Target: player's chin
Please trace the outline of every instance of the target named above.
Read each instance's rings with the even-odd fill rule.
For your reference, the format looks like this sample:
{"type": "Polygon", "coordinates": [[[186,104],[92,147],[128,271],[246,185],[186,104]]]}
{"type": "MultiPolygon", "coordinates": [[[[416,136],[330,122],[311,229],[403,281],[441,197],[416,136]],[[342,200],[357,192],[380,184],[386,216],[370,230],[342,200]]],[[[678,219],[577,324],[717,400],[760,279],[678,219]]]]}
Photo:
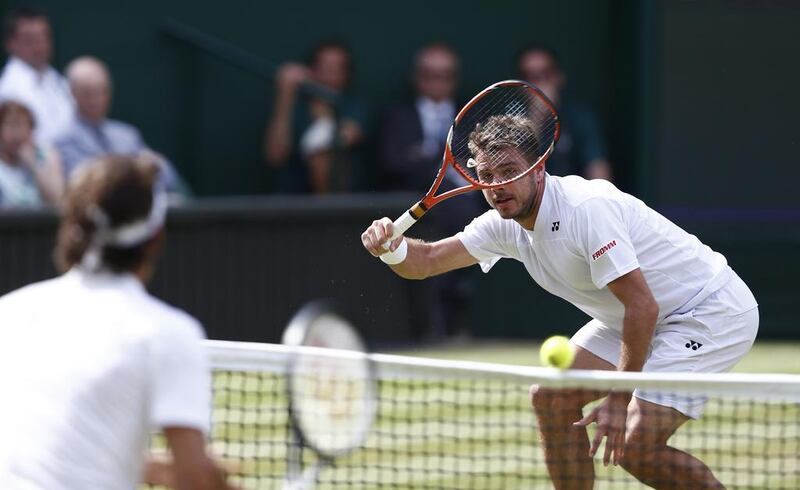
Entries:
{"type": "Polygon", "coordinates": [[[506,218],[512,218],[516,216],[516,205],[514,199],[504,199],[506,200],[495,201],[493,206],[495,210],[499,213],[501,217],[506,218]]]}

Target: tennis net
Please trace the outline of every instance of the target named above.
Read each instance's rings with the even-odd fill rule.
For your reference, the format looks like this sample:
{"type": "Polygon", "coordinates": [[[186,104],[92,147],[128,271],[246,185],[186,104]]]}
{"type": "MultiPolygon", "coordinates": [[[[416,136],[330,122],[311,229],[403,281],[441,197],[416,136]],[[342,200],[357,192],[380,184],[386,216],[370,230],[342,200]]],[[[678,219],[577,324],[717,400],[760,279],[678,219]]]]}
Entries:
{"type": "MultiPolygon", "coordinates": [[[[530,405],[528,388],[532,383],[553,389],[631,390],[638,387],[656,401],[660,396],[684,398],[691,403],[708,399],[701,417],[681,425],[668,444],[699,457],[727,488],[769,489],[798,489],[800,480],[800,376],[786,375],[722,374],[709,375],[624,373],[588,371],[557,371],[552,369],[368,354],[377,377],[378,393],[377,416],[364,445],[321,471],[315,489],[511,489],[552,488],[540,440],[536,417],[530,405]]],[[[287,455],[293,443],[287,393],[287,363],[295,349],[279,345],[208,341],[207,346],[214,372],[213,449],[216,456],[235,463],[237,469],[233,479],[245,489],[282,488],[287,469],[287,455]]],[[[602,465],[602,448],[594,459],[595,488],[646,488],[620,467],[602,465]]],[[[673,483],[659,483],[668,488],[693,488],[691,477],[675,467],[673,483]]],[[[312,464],[315,458],[312,451],[304,451],[305,464],[312,464]]],[[[576,481],[588,476],[575,473],[576,481]]]]}

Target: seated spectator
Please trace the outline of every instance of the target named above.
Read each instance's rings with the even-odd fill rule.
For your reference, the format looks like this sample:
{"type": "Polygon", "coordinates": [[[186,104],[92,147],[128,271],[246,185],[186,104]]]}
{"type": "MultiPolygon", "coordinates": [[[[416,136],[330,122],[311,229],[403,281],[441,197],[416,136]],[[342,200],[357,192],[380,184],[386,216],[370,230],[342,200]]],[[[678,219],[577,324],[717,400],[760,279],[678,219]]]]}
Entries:
{"type": "MultiPolygon", "coordinates": [[[[448,132],[460,107],[455,100],[459,74],[459,59],[454,50],[443,43],[434,43],[423,47],[416,55],[412,78],[415,94],[414,98],[389,108],[382,117],[379,132],[378,150],[386,186],[390,190],[414,191],[422,195],[429,189],[440,166],[448,132]]],[[[437,277],[433,284],[438,301],[433,310],[434,317],[429,322],[434,331],[423,333],[433,340],[443,337],[462,338],[469,335],[467,317],[473,289],[471,271],[462,269],[437,277]]],[[[481,193],[473,192],[442,202],[425,217],[445,236],[454,234],[487,209],[481,193]]],[[[446,174],[440,191],[466,185],[466,180],[451,167],[446,174]]]]}
{"type": "Polygon", "coordinates": [[[274,109],[265,134],[265,158],[272,167],[284,169],[283,191],[322,193],[353,190],[353,173],[358,171],[359,159],[357,146],[364,139],[365,109],[360,101],[348,93],[353,71],[352,55],[348,47],[340,42],[323,42],[313,50],[308,67],[295,63],[287,63],[281,67],[277,76],[276,95],[274,109]],[[331,102],[307,93],[299,93],[304,81],[313,81],[331,90],[339,95],[337,122],[331,102]],[[335,130],[338,126],[338,136],[335,130]]]}
{"type": "Polygon", "coordinates": [[[66,129],[73,117],[74,105],[66,81],[50,64],[53,50],[50,24],[45,12],[31,8],[20,8],[12,11],[5,17],[4,32],[5,47],[9,57],[0,77],[0,100],[12,99],[21,102],[32,111],[36,123],[35,140],[41,145],[50,147],[59,133],[66,129]]]}
{"type": "Polygon", "coordinates": [[[0,208],[21,207],[34,207],[48,204],[59,205],[65,189],[61,162],[56,152],[49,148],[41,146],[33,141],[34,118],[30,110],[23,105],[14,101],[6,101],[0,104],[0,208]]]}
{"type": "Polygon", "coordinates": [[[594,114],[590,110],[565,96],[564,89],[567,79],[560,65],[557,55],[552,49],[534,44],[522,50],[517,58],[519,77],[539,87],[557,107],[562,125],[560,139],[547,163],[547,172],[560,176],[572,174],[581,175],[589,179],[600,178],[610,180],[612,175],[611,166],[607,158],[605,142],[594,114]]]}
{"type": "Polygon", "coordinates": [[[138,130],[129,124],[107,118],[112,100],[112,81],[106,66],[96,58],[85,56],[71,61],[66,69],[68,81],[77,106],[77,113],[68,129],[55,142],[62,157],[67,177],[71,176],[77,168],[100,157],[109,155],[145,157],[152,160],[162,167],[160,183],[170,194],[188,195],[188,189],[170,163],[164,156],[154,152],[147,146],[138,130]]]}

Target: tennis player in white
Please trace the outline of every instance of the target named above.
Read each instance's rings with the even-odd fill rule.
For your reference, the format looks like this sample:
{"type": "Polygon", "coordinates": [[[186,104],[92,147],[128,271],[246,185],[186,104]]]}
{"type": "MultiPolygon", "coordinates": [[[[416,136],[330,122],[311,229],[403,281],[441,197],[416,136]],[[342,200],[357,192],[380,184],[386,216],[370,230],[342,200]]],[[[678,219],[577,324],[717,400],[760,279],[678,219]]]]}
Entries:
{"type": "Polygon", "coordinates": [[[0,298],[0,384],[5,395],[0,407],[0,489],[133,490],[141,479],[186,489],[227,489],[223,474],[205,453],[210,419],[210,379],[200,342],[204,335],[198,321],[148,295],[143,285],[151,276],[161,248],[166,207],[165,194],[154,190],[158,170],[155,165],[129,158],[111,157],[86,167],[71,184],[55,250],[58,261],[67,272],[60,277],[25,287],[0,298]],[[171,449],[171,461],[145,463],[149,438],[154,429],[162,429],[171,449]]]}
{"type": "MultiPolygon", "coordinates": [[[[728,370],[749,351],[758,329],[758,309],[753,295],[723,257],[631,195],[621,192],[608,181],[549,176],[542,165],[529,175],[506,186],[483,192],[492,209],[474,220],[459,234],[433,243],[402,237],[390,244],[388,252],[382,245],[392,236],[392,220],[385,218],[375,221],[362,235],[363,246],[373,255],[378,256],[403,278],[421,279],[478,263],[485,273],[502,257],[521,261],[533,279],[546,290],[570,302],[593,318],[570,339],[577,351],[573,368],[630,371],[719,372],[728,370]]],[[[664,398],[651,393],[598,392],[545,390],[535,386],[530,389],[550,476],[556,488],[592,488],[594,477],[593,455],[606,437],[604,464],[620,464],[642,482],[656,488],[723,488],[710,469],[698,459],[666,444],[670,436],[686,420],[699,417],[705,400],[696,398],[664,398]],[[582,406],[605,396],[604,402],[583,417],[582,406]],[[590,442],[585,426],[597,422],[596,437],[590,442]]],[[[492,182],[495,176],[520,174],[529,165],[512,140],[498,140],[494,135],[476,130],[469,139],[482,181],[492,182]]],[[[527,130],[521,126],[508,134],[520,134],[527,130]]]]}

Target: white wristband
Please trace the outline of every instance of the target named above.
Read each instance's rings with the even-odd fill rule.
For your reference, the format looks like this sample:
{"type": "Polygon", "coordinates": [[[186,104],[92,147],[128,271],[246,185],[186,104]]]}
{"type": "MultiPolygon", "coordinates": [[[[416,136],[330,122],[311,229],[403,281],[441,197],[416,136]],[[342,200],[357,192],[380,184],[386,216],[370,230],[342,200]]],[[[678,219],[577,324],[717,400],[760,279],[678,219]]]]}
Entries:
{"type": "Polygon", "coordinates": [[[380,260],[387,264],[392,265],[398,264],[402,262],[406,259],[408,246],[406,241],[404,237],[401,243],[395,251],[385,253],[379,256],[380,260]]]}

